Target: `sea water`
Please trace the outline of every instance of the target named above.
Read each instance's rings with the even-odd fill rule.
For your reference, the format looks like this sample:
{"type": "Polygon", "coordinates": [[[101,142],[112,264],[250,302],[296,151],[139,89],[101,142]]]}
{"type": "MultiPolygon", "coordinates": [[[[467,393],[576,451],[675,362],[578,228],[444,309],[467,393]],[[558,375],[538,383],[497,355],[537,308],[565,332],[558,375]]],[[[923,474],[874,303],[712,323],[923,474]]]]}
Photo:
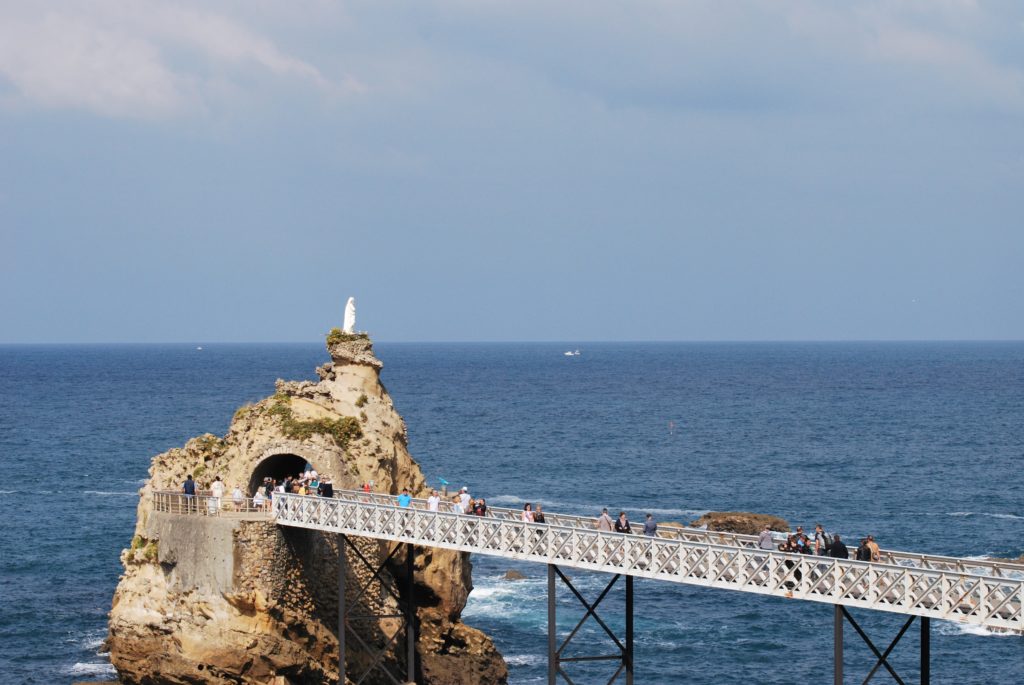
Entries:
{"type": "MultiPolygon", "coordinates": [[[[547,510],[596,515],[602,507],[626,511],[636,524],[650,511],[660,521],[690,521],[709,509],[774,513],[806,528],[820,522],[850,543],[871,532],[883,547],[946,555],[1016,557],[1024,552],[1024,343],[501,344],[379,344],[382,379],[408,424],[411,450],[432,485],[443,478],[505,507],[540,501],[547,510]]],[[[203,432],[223,434],[236,407],[272,394],[275,378],[303,379],[328,358],[321,345],[204,345],[0,346],[0,503],[4,518],[0,550],[0,682],[59,683],[114,674],[102,647],[110,601],[120,570],[119,553],[131,540],[138,495],[152,456],[203,432]]],[[[638,579],[635,584],[636,683],[831,683],[831,606],[638,579]]],[[[545,681],[547,617],[545,567],[477,556],[465,621],[489,633],[507,659],[513,684],[545,681]],[[504,580],[509,568],[523,573],[525,580],[504,580]]],[[[1024,681],[1024,637],[989,634],[952,623],[932,622],[932,674],[935,683],[1018,683],[1024,681]]],[[[615,653],[614,644],[591,618],[566,650],[567,655],[615,653]]],[[[883,650],[904,617],[861,611],[854,615],[883,650]]],[[[847,627],[846,670],[859,682],[875,662],[866,645],[847,627]]],[[[890,661],[907,680],[916,681],[917,627],[897,646],[890,661]]],[[[623,634],[623,598],[618,584],[597,610],[613,632],[623,634]]],[[[581,605],[563,588],[558,591],[559,631],[566,635],[583,615],[581,605]]],[[[592,602],[612,577],[569,570],[572,583],[592,602]]],[[[568,664],[575,682],[606,682],[614,666],[568,664]]]]}

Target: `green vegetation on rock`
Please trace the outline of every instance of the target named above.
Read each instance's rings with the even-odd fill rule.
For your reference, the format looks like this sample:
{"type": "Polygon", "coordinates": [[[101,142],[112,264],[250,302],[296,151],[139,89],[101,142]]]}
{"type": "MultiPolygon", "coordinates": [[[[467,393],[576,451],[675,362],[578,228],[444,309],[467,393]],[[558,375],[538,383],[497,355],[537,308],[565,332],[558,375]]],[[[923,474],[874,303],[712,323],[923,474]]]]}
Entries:
{"type": "Polygon", "coordinates": [[[347,333],[338,328],[332,328],[329,332],[326,339],[328,347],[340,343],[360,340],[368,340],[369,338],[368,333],[347,333]]]}
{"type": "Polygon", "coordinates": [[[290,404],[291,398],[280,393],[274,396],[274,401],[267,412],[271,415],[279,418],[282,430],[286,437],[299,440],[307,439],[317,434],[330,436],[336,444],[343,449],[347,447],[350,441],[361,438],[363,434],[358,421],[355,417],[341,417],[336,419],[324,417],[304,420],[296,418],[290,404]]]}
{"type": "Polygon", "coordinates": [[[250,403],[247,403],[237,409],[234,415],[233,420],[237,421],[245,419],[248,415],[252,412],[254,405],[250,403]]]}

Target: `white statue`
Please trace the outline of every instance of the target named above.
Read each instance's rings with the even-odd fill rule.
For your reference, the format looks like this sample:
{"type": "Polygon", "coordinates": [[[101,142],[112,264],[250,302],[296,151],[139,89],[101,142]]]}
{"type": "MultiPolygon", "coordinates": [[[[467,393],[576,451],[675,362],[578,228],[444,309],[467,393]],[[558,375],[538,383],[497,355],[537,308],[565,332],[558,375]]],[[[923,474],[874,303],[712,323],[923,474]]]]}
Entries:
{"type": "Polygon", "coordinates": [[[355,301],[355,297],[349,297],[345,309],[344,317],[343,332],[351,334],[355,332],[355,318],[356,314],[355,301]]]}

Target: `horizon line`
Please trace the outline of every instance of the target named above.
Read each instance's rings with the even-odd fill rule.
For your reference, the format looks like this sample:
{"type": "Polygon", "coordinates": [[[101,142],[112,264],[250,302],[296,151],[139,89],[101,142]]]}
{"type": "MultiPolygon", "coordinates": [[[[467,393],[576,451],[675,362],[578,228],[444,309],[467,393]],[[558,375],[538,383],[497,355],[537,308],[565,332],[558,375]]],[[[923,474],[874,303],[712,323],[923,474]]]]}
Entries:
{"type": "MultiPolygon", "coordinates": [[[[797,344],[818,343],[1021,343],[1024,339],[1017,338],[803,338],[720,339],[635,339],[577,340],[573,339],[551,340],[430,340],[374,339],[371,335],[370,342],[388,344],[552,344],[576,346],[585,345],[673,343],[680,344],[767,344],[790,343],[797,344]]],[[[196,340],[142,341],[0,341],[0,346],[75,346],[108,345],[292,345],[322,344],[323,340],[196,340]]]]}

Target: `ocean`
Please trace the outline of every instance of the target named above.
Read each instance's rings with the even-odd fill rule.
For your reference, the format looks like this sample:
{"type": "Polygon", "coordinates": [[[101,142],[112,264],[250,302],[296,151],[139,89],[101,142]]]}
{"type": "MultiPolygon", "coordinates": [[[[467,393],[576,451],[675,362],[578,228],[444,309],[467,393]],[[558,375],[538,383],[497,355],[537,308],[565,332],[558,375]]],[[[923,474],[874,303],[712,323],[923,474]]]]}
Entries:
{"type": "MultiPolygon", "coordinates": [[[[883,547],[947,555],[1016,557],[1024,553],[1024,343],[799,343],[377,344],[384,382],[408,425],[411,451],[432,484],[443,478],[503,506],[540,501],[547,510],[596,515],[602,507],[626,510],[635,523],[650,511],[660,521],[690,521],[710,509],[774,513],[806,528],[820,522],[849,542],[872,532],[883,547]],[[579,346],[579,357],[562,355],[579,346]]],[[[152,456],[204,432],[223,434],[236,407],[272,394],[275,378],[306,379],[328,357],[320,344],[193,345],[0,346],[0,505],[4,513],[0,559],[0,682],[57,684],[114,673],[101,648],[110,602],[120,571],[119,553],[131,540],[137,497],[152,456]]],[[[831,683],[832,609],[825,605],[641,580],[635,584],[636,683],[831,683]]],[[[463,619],[491,635],[509,663],[511,683],[543,683],[546,671],[545,568],[474,556],[474,588],[463,619]],[[510,568],[525,574],[524,581],[504,580],[510,568]]],[[[989,634],[952,623],[932,623],[933,683],[1019,683],[1024,681],[1024,637],[989,634]]],[[[846,634],[846,677],[862,681],[875,659],[849,627],[846,634]]],[[[854,614],[882,650],[899,628],[901,617],[864,611],[854,614]]],[[[917,682],[917,627],[897,646],[890,661],[909,682],[917,682]]],[[[578,653],[611,653],[592,619],[574,641],[578,653]]],[[[559,629],[567,633],[583,614],[564,589],[559,595],[559,629]]],[[[613,591],[598,611],[612,629],[622,631],[621,591],[613,591]]],[[[576,682],[606,682],[612,671],[607,664],[569,667],[576,682]]],[[[599,574],[572,573],[572,580],[592,601],[609,579],[599,574]]]]}

